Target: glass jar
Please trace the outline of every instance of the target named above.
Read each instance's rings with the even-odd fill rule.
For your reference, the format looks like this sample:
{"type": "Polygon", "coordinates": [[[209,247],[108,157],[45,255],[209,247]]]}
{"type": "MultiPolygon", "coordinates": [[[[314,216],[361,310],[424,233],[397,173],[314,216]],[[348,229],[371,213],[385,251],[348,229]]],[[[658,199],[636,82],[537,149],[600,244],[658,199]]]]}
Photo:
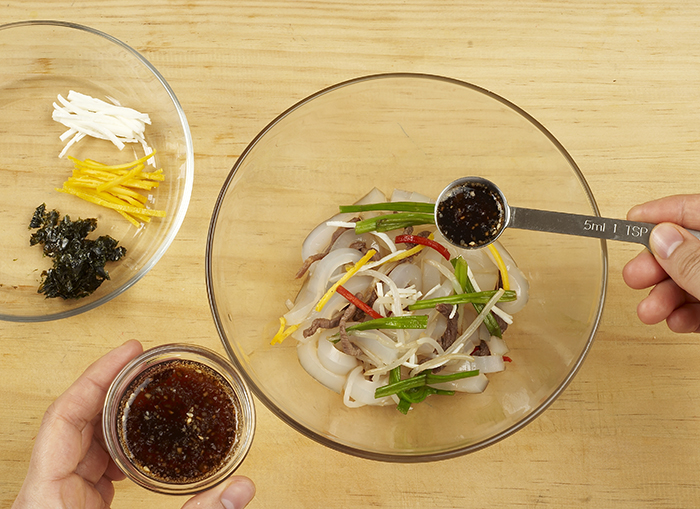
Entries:
{"type": "Polygon", "coordinates": [[[188,494],[208,489],[228,477],[243,461],[252,443],[255,427],[255,412],[253,400],[245,383],[230,363],[209,349],[187,344],[168,344],[148,350],[130,362],[117,376],[107,392],[102,419],[105,442],[110,456],[127,477],[142,487],[164,494],[188,494]]]}

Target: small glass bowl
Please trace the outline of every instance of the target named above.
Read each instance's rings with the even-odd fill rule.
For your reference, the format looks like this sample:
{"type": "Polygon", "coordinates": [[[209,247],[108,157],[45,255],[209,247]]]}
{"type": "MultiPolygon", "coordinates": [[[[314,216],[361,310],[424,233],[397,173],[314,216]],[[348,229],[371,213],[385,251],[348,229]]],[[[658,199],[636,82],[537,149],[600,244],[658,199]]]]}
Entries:
{"type": "MultiPolygon", "coordinates": [[[[117,376],[111,385],[106,396],[102,419],[105,442],[110,456],[126,476],[140,486],[159,493],[178,495],[190,494],[208,489],[222,481],[235,471],[247,454],[253,439],[256,419],[253,399],[245,383],[231,364],[209,349],[186,344],[168,344],[148,350],[130,362],[117,376]],[[235,422],[235,438],[230,450],[219,465],[211,470],[209,474],[192,479],[168,480],[139,465],[125,443],[125,423],[136,397],[141,393],[148,397],[144,388],[153,379],[148,377],[162,371],[164,365],[172,362],[191,367],[202,367],[202,371],[209,374],[208,378],[216,384],[230,396],[237,415],[235,422]]],[[[193,415],[191,410],[186,414],[187,424],[192,420],[193,415]]],[[[165,438],[160,437],[158,442],[162,443],[165,438]]]]}
{"type": "Polygon", "coordinates": [[[149,272],[163,256],[175,238],[186,215],[194,180],[194,152],[191,132],[183,109],[169,84],[156,68],[134,49],[108,34],[78,24],[48,20],[35,20],[0,25],[0,183],[0,220],[4,234],[0,247],[0,320],[31,323],[61,319],[94,309],[125,292],[149,272]],[[148,145],[156,151],[155,162],[163,171],[164,181],[148,192],[147,204],[152,208],[166,211],[166,216],[136,227],[113,211],[56,190],[72,175],[73,165],[67,155],[82,160],[89,158],[110,165],[131,162],[144,154],[141,145],[130,143],[120,151],[109,141],[87,137],[71,147],[63,158],[57,157],[65,146],[60,137],[67,129],[52,118],[53,105],[59,94],[65,97],[72,90],[106,101],[113,100],[149,115],[150,122],[144,134],[148,145]],[[42,272],[51,268],[50,259],[44,256],[41,246],[30,246],[29,222],[36,208],[42,204],[74,219],[97,219],[97,229],[91,236],[109,235],[127,249],[126,255],[117,262],[107,263],[108,279],[89,296],[77,299],[47,298],[37,291],[42,279],[42,272]]]}

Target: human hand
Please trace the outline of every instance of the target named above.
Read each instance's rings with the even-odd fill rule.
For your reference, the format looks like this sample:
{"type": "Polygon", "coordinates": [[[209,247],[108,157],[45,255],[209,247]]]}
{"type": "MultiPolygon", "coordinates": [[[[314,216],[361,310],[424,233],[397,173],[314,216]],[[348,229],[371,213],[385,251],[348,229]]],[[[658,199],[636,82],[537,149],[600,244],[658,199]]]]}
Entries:
{"type": "MultiPolygon", "coordinates": [[[[143,351],[139,341],[132,340],[108,353],[90,366],[47,410],[36,438],[26,479],[11,509],[60,508],[108,508],[114,497],[114,487],[112,482],[124,479],[124,475],[110,458],[103,444],[101,421],[101,412],[109,385],[124,366],[143,351]]],[[[195,496],[184,505],[182,509],[242,509],[253,497],[256,490],[253,484],[247,477],[235,476],[218,486],[195,496]]]]}
{"type": "Polygon", "coordinates": [[[669,329],[675,332],[700,332],[700,241],[682,227],[700,229],[700,195],[678,195],[664,198],[633,207],[628,214],[628,220],[659,223],[652,231],[650,240],[652,252],[644,251],[628,263],[623,270],[624,281],[633,289],[642,289],[653,287],[649,294],[638,304],[637,313],[642,323],[653,324],[666,320],[669,329]]]}

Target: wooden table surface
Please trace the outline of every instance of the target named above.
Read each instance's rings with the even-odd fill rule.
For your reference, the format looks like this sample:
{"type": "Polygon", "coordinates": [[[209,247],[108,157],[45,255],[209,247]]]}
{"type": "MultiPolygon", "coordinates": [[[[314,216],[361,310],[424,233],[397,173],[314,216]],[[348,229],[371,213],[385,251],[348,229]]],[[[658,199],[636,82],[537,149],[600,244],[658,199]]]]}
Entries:
{"type": "MultiPolygon", "coordinates": [[[[323,87],[360,75],[396,71],[434,73],[472,82],[509,99],[539,120],[564,144],[587,178],[603,215],[622,218],[633,204],[664,195],[699,190],[697,171],[700,154],[700,5],[695,1],[572,1],[496,0],[485,2],[444,0],[261,1],[187,0],[65,2],[10,0],[1,6],[0,23],[31,19],[57,19],[81,23],[109,33],[137,49],[159,69],[175,91],[188,117],[195,145],[196,180],[188,215],[175,241],[157,266],[132,289],[97,310],[62,321],[34,324],[0,323],[0,506],[9,507],[24,478],[33,441],[45,408],[95,359],[129,338],[138,338],[148,347],[174,341],[191,341],[223,352],[209,309],[204,274],[204,252],[209,219],[221,184],[246,145],[268,122],[292,104],[323,87]]],[[[255,480],[258,492],[250,508],[438,507],[671,508],[700,506],[700,410],[700,348],[697,335],[674,335],[663,325],[643,326],[634,310],[643,293],[625,287],[620,270],[639,248],[609,243],[610,277],[605,311],[593,348],[578,376],[560,398],[534,423],[507,439],[472,455],[436,463],[405,465],[367,461],[332,451],[298,434],[258,403],[258,430],[252,450],[239,471],[255,480]]],[[[113,508],[179,508],[185,499],[152,494],[126,481],[119,483],[113,508]]]]}

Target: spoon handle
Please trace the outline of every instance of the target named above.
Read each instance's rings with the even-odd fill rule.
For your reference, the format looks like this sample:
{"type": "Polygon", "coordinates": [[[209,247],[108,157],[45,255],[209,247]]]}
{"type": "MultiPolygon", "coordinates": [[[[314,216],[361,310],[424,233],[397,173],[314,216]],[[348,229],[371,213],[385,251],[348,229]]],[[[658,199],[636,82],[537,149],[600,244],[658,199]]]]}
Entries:
{"type": "MultiPolygon", "coordinates": [[[[650,232],[656,224],[600,217],[514,207],[510,207],[510,218],[507,226],[511,228],[555,233],[629,242],[638,243],[650,248],[649,242],[650,232]]],[[[688,230],[693,235],[700,239],[700,231],[688,230]]]]}

